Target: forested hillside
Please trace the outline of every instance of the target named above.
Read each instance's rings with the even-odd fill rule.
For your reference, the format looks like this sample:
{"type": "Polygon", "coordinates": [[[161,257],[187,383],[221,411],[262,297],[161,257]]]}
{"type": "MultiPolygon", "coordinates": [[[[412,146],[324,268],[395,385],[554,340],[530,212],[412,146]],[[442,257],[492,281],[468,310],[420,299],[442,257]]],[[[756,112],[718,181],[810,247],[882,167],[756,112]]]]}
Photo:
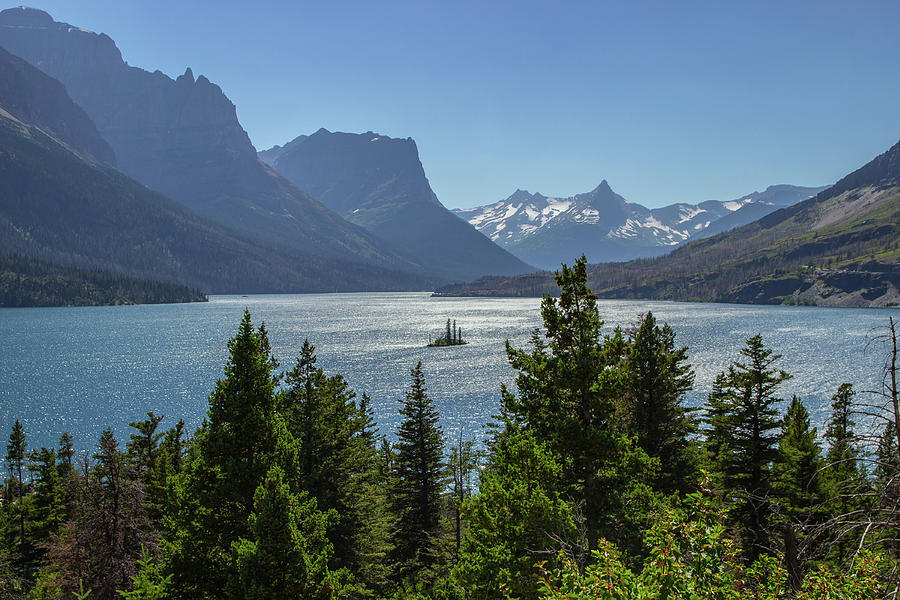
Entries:
{"type": "Polygon", "coordinates": [[[306,340],[285,372],[272,356],[266,326],[255,326],[247,311],[231,341],[222,379],[211,390],[206,421],[192,434],[176,418],[148,413],[122,445],[108,428],[90,453],[75,449],[88,442],[61,433],[58,448],[29,449],[26,432],[17,420],[9,436],[0,517],[0,595],[4,600],[81,598],[202,599],[390,598],[397,599],[557,599],[743,598],[819,600],[890,598],[897,585],[900,471],[896,328],[892,319],[873,343],[885,356],[885,386],[875,393],[858,391],[848,382],[836,389],[824,433],[813,427],[802,399],[781,397],[778,386],[791,376],[780,368],[780,357],[758,334],[746,340],[699,410],[683,405],[695,375],[672,329],[646,313],[632,330],[603,333],[596,297],[586,286],[587,265],[583,260],[558,272],[559,298],[547,296],[542,304],[543,329],[535,332],[529,348],[505,348],[516,373],[516,390],[499,389],[501,410],[485,449],[465,440],[448,441],[419,364],[411,365],[409,385],[398,405],[401,422],[392,443],[373,423],[370,397],[357,397],[340,375],[328,375],[317,363],[315,347],[306,340]]]}
{"type": "Polygon", "coordinates": [[[146,280],[140,280],[106,272],[67,268],[20,256],[0,253],[0,307],[84,306],[95,305],[146,304],[207,301],[207,295],[182,285],[146,280]]]}

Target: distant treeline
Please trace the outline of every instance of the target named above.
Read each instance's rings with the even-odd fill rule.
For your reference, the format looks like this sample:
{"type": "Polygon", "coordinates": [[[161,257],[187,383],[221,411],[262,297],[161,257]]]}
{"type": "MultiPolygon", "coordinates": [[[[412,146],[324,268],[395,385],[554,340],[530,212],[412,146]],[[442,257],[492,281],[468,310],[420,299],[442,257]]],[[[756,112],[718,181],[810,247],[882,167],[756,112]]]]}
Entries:
{"type": "Polygon", "coordinates": [[[0,253],[0,307],[86,306],[94,305],[146,304],[207,301],[207,297],[204,293],[179,284],[137,279],[97,270],[87,270],[64,267],[15,254],[0,253]]]}
{"type": "Polygon", "coordinates": [[[557,273],[560,295],[542,301],[543,331],[535,331],[528,349],[506,348],[509,362],[518,373],[515,392],[500,386],[500,409],[483,452],[470,439],[446,439],[420,363],[410,370],[410,386],[399,403],[400,422],[393,445],[376,429],[368,396],[357,398],[341,375],[325,375],[308,340],[286,373],[272,355],[266,325],[254,326],[247,311],[228,347],[224,376],[210,393],[207,419],[191,437],[181,421],[164,431],[158,414],[136,422],[124,449],[107,429],[93,455],[79,454],[66,433],[53,449],[28,450],[24,428],[16,420],[7,444],[7,476],[0,506],[0,599],[17,599],[364,599],[700,599],[829,600],[889,598],[900,583],[900,461],[896,329],[892,319],[879,339],[886,350],[885,387],[877,393],[857,393],[849,382],[836,389],[824,436],[814,429],[801,399],[780,399],[779,387],[789,376],[759,334],[749,338],[734,363],[719,375],[702,409],[683,405],[695,375],[672,329],[647,313],[630,329],[603,333],[596,296],[587,288],[584,260],[557,273]]]}

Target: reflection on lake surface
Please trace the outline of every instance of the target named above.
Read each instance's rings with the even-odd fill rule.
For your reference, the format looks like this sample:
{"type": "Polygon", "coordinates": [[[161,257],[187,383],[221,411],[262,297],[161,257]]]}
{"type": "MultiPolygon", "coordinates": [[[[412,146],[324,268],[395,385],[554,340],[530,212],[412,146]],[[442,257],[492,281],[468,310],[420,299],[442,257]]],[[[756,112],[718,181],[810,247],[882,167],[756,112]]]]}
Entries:
{"type": "MultiPolygon", "coordinates": [[[[496,412],[501,381],[514,388],[514,374],[505,361],[504,340],[525,347],[533,329],[540,325],[539,299],[432,298],[426,293],[369,293],[361,294],[218,296],[203,304],[0,310],[0,433],[5,439],[15,419],[23,421],[30,446],[53,445],[62,431],[73,433],[78,446],[92,446],[105,426],[111,426],[123,442],[128,437],[128,422],[142,418],[148,410],[167,415],[166,427],[182,417],[192,431],[205,416],[207,398],[225,363],[227,339],[235,333],[245,306],[257,324],[265,319],[274,351],[283,368],[290,368],[305,337],[317,347],[318,365],[331,374],[342,373],[355,391],[371,395],[382,432],[392,435],[400,399],[408,385],[410,367],[422,360],[429,394],[436,402],[445,432],[455,438],[460,428],[467,437],[482,435],[482,426],[496,412]],[[447,318],[456,319],[469,345],[426,349],[429,336],[441,335],[447,318]]],[[[797,394],[807,403],[815,423],[821,427],[829,412],[829,399],[841,382],[850,381],[860,390],[879,386],[883,350],[865,346],[873,328],[884,327],[894,310],[746,306],[639,301],[600,301],[600,312],[607,326],[631,326],[639,314],[649,310],[676,330],[678,345],[686,345],[697,376],[690,403],[701,404],[716,374],[733,361],[746,339],[761,332],[767,345],[783,356],[780,366],[795,376],[781,387],[781,398],[797,394]]]]}

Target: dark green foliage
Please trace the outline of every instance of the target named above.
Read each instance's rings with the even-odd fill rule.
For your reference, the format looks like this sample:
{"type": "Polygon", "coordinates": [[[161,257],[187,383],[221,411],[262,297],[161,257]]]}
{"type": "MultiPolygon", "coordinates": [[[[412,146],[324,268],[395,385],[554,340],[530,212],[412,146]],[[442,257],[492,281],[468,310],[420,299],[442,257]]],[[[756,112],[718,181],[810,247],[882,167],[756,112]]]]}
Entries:
{"type": "Polygon", "coordinates": [[[465,503],[464,512],[468,524],[458,564],[454,571],[454,577],[468,599],[502,599],[506,593],[515,598],[533,598],[537,596],[538,578],[536,563],[552,559],[562,547],[577,541],[576,528],[571,509],[558,492],[562,469],[545,444],[539,443],[531,430],[506,432],[494,445],[491,457],[481,474],[478,493],[465,503]]]}
{"type": "Polygon", "coordinates": [[[323,370],[316,367],[315,347],[305,340],[295,366],[286,376],[287,388],[278,398],[290,432],[300,443],[299,468],[299,486],[317,500],[319,510],[334,510],[340,517],[329,526],[329,538],[334,545],[333,566],[348,567],[366,583],[374,584],[374,556],[384,551],[385,533],[378,525],[383,502],[377,489],[377,442],[367,397],[357,406],[354,394],[341,376],[326,376],[323,370]]]}
{"type": "Polygon", "coordinates": [[[248,520],[253,508],[253,493],[271,466],[279,465],[296,490],[299,445],[288,432],[283,418],[276,410],[275,383],[267,338],[253,328],[249,314],[246,310],[238,332],[229,342],[229,358],[225,368],[225,378],[218,381],[209,401],[208,418],[197,433],[181,474],[170,480],[172,487],[164,521],[167,538],[170,568],[174,575],[171,588],[183,599],[220,596],[231,571],[229,555],[232,543],[241,538],[250,538],[248,520]]]}
{"type": "Polygon", "coordinates": [[[395,446],[394,473],[395,477],[391,505],[396,521],[392,534],[394,545],[391,557],[398,580],[406,580],[414,575],[425,582],[434,577],[434,570],[439,560],[439,541],[442,501],[441,497],[444,487],[443,436],[438,424],[439,416],[432,400],[427,396],[422,364],[418,362],[411,372],[411,389],[407,391],[400,410],[403,420],[397,432],[398,441],[395,446]]]}
{"type": "Polygon", "coordinates": [[[535,331],[530,352],[514,349],[507,343],[507,353],[510,363],[519,373],[516,380],[518,396],[504,392],[503,407],[510,419],[534,431],[536,439],[546,443],[562,464],[562,484],[572,489],[570,501],[582,505],[588,549],[595,550],[601,534],[616,538],[621,507],[634,465],[625,459],[629,446],[616,421],[617,403],[625,388],[621,368],[626,352],[625,340],[618,329],[610,335],[603,335],[595,295],[586,287],[586,259],[582,256],[571,269],[564,264],[557,274],[557,282],[561,289],[559,300],[545,295],[541,308],[547,342],[535,331]]]}
{"type": "Polygon", "coordinates": [[[109,272],[64,267],[17,255],[0,252],[0,307],[116,305],[125,304],[145,304],[207,301],[206,295],[178,284],[131,278],[109,272]]]}
{"type": "Polygon", "coordinates": [[[250,539],[242,538],[232,544],[234,570],[230,577],[227,597],[237,600],[289,600],[300,598],[311,600],[342,597],[341,574],[329,573],[327,564],[332,550],[326,536],[327,516],[316,509],[316,502],[305,493],[295,494],[291,492],[280,467],[273,466],[255,492],[253,511],[248,520],[250,539]]]}
{"type": "Polygon", "coordinates": [[[851,384],[843,383],[838,389],[831,399],[832,412],[824,436],[828,443],[825,461],[827,468],[824,473],[829,490],[831,513],[845,523],[833,533],[837,539],[833,549],[838,560],[843,560],[854,546],[861,533],[859,528],[861,513],[864,507],[861,494],[866,488],[864,468],[860,462],[861,454],[856,445],[855,423],[853,417],[855,392],[851,384]]]}
{"type": "Polygon", "coordinates": [[[817,440],[817,428],[811,427],[809,414],[802,402],[794,395],[783,420],[781,438],[779,442],[779,455],[772,468],[772,486],[774,495],[782,503],[782,507],[791,517],[804,523],[811,517],[813,512],[822,512],[825,498],[825,490],[822,452],[817,440]]]}
{"type": "Polygon", "coordinates": [[[758,553],[758,546],[764,542],[770,511],[768,497],[771,490],[770,470],[772,462],[778,458],[778,444],[780,437],[777,404],[781,401],[773,395],[778,385],[790,377],[787,373],[772,366],[781,357],[765,347],[761,335],[756,335],[747,340],[746,345],[740,352],[744,362],[737,361],[717,377],[709,402],[706,418],[708,425],[707,442],[713,466],[726,490],[731,490],[734,503],[732,514],[745,536],[744,548],[752,560],[758,553]]]}
{"type": "Polygon", "coordinates": [[[683,407],[684,396],[692,387],[694,374],[687,362],[687,348],[675,348],[675,332],[667,325],[658,326],[652,313],[648,312],[642,320],[630,343],[625,361],[624,400],[628,432],[636,437],[637,444],[652,458],[659,458],[659,470],[653,482],[654,489],[666,494],[676,491],[686,492],[696,487],[698,453],[690,440],[699,431],[689,409],[683,407]]]}

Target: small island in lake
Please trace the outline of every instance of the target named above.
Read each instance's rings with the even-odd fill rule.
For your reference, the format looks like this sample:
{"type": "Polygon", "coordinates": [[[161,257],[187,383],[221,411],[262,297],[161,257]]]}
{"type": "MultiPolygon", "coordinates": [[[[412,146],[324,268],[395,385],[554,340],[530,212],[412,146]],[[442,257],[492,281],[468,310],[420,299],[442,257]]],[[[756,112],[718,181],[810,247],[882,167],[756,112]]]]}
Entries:
{"type": "Polygon", "coordinates": [[[446,329],[444,337],[439,337],[433,340],[429,339],[428,347],[439,347],[464,345],[468,343],[462,338],[461,332],[461,328],[458,328],[454,319],[451,326],[451,320],[447,318],[446,329]]]}

